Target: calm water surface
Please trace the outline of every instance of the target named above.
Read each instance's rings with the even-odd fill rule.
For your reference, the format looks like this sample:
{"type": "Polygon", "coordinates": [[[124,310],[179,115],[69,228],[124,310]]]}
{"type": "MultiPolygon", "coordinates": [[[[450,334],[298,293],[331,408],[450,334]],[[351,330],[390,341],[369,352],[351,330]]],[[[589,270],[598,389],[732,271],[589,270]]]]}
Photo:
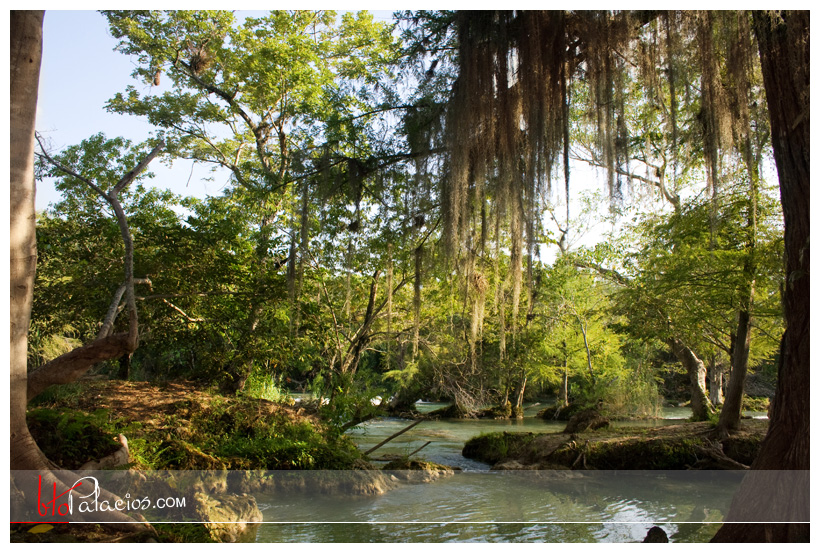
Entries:
{"type": "MultiPolygon", "coordinates": [[[[460,456],[464,443],[473,436],[490,432],[561,432],[566,423],[532,418],[544,406],[536,404],[526,407],[524,420],[455,420],[425,421],[382,447],[373,456],[407,455],[430,440],[431,444],[414,456],[463,469],[452,477],[425,484],[402,484],[383,495],[371,497],[345,497],[301,494],[256,496],[265,519],[256,540],[262,542],[640,542],[652,525],[661,526],[674,542],[707,542],[717,530],[740,480],[735,474],[701,471],[618,473],[603,471],[577,471],[574,478],[556,477],[551,473],[489,471],[489,466],[460,456]]],[[[347,432],[364,451],[411,423],[407,420],[387,418],[370,421],[347,432]]],[[[691,415],[689,408],[668,408],[662,420],[618,422],[616,426],[654,426],[679,423],[691,415]]],[[[446,405],[437,403],[416,404],[419,411],[428,412],[446,405]]]]}

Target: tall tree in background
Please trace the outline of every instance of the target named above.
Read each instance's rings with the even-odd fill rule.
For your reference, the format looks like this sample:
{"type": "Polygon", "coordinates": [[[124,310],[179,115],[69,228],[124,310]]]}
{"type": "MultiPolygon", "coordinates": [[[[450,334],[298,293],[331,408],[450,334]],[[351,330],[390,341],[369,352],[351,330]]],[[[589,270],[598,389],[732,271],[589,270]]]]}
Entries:
{"type": "MultiPolygon", "coordinates": [[[[363,92],[379,80],[396,53],[390,29],[365,12],[337,14],[331,11],[273,11],[263,17],[238,20],[231,11],[142,11],[105,11],[113,35],[121,41],[117,49],[138,59],[134,76],[158,86],[165,78],[170,85],[168,92],[140,94],[134,85],[108,102],[109,111],[146,117],[168,144],[171,156],[229,170],[235,188],[230,192],[256,225],[258,268],[243,323],[233,325],[236,341],[246,345],[240,350],[250,352],[262,338],[264,323],[278,299],[269,277],[286,266],[291,307],[296,305],[308,252],[311,215],[307,211],[334,195],[355,204],[354,225],[360,225],[360,206],[365,190],[361,183],[366,164],[360,160],[375,157],[368,136],[371,119],[384,109],[369,104],[375,93],[363,92]]],[[[247,356],[225,364],[226,391],[242,390],[255,362],[247,356]]],[[[296,333],[301,315],[290,313],[296,333]]]]}

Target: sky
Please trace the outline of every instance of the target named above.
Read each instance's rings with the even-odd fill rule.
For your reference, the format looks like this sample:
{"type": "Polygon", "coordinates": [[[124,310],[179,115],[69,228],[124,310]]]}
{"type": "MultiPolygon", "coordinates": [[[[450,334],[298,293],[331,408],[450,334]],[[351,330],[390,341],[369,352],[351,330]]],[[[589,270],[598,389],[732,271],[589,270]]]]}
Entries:
{"type": "MultiPolygon", "coordinates": [[[[149,138],[153,129],[146,121],[138,117],[109,113],[103,108],[108,100],[131,84],[136,85],[141,93],[165,91],[165,87],[151,87],[132,78],[131,74],[136,66],[129,56],[114,51],[118,41],[109,34],[106,20],[99,12],[78,10],[74,11],[46,11],[44,22],[44,39],[36,127],[54,152],[101,132],[110,138],[122,136],[138,143],[149,138]]],[[[224,173],[212,182],[203,181],[211,173],[203,166],[194,167],[192,162],[178,160],[171,169],[155,161],[149,168],[157,176],[147,184],[160,188],[168,188],[181,195],[203,197],[207,195],[218,195],[227,182],[228,176],[224,173]]],[[[36,210],[41,211],[61,198],[51,182],[39,182],[36,196],[36,210]]]]}
{"type": "MultiPolygon", "coordinates": [[[[118,41],[109,34],[106,20],[100,13],[90,10],[46,10],[44,22],[44,38],[36,130],[45,138],[53,153],[101,132],[110,138],[121,136],[138,143],[150,137],[153,127],[139,117],[109,113],[104,108],[107,101],[130,85],[135,85],[141,94],[160,94],[169,89],[166,78],[158,88],[134,79],[130,75],[137,66],[130,56],[114,51],[118,41]]],[[[171,168],[155,161],[149,168],[157,176],[146,185],[167,188],[180,195],[201,197],[219,195],[228,182],[228,173],[224,170],[213,173],[205,166],[178,159],[171,168]]],[[[60,200],[59,192],[54,189],[53,180],[38,183],[36,198],[36,211],[45,210],[49,205],[60,200]]],[[[377,20],[390,20],[392,11],[380,10],[374,12],[377,20]]],[[[236,12],[238,18],[248,15],[259,15],[265,12],[240,10],[236,12]]]]}

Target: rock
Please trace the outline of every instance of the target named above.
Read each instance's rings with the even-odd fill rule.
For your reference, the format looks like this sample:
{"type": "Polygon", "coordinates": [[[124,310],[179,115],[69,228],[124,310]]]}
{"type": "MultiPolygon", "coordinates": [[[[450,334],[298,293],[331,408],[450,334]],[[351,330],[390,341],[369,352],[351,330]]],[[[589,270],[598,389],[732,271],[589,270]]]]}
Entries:
{"type": "Polygon", "coordinates": [[[588,409],[578,413],[571,418],[563,432],[569,434],[602,428],[609,426],[610,422],[595,409],[588,409]]]}
{"type": "Polygon", "coordinates": [[[380,470],[369,470],[315,471],[276,471],[269,480],[271,484],[268,489],[281,493],[313,493],[322,495],[365,496],[381,495],[395,487],[387,474],[380,470]]]}
{"type": "Polygon", "coordinates": [[[504,419],[510,418],[512,414],[512,408],[511,404],[508,400],[506,404],[492,407],[482,410],[477,413],[477,418],[504,419]]]}
{"type": "Polygon", "coordinates": [[[433,420],[452,418],[455,419],[472,419],[477,418],[476,413],[454,404],[431,412],[426,415],[426,418],[433,420]]]}
{"type": "Polygon", "coordinates": [[[648,532],[642,543],[668,543],[669,541],[667,535],[664,530],[657,526],[653,526],[648,532]]]}
{"type": "Polygon", "coordinates": [[[197,492],[194,496],[194,500],[197,516],[200,520],[205,522],[205,526],[214,540],[225,543],[249,543],[254,541],[259,525],[263,518],[254,497],[247,494],[227,494],[216,497],[197,492]]]}
{"type": "Polygon", "coordinates": [[[536,468],[535,466],[525,465],[515,460],[509,460],[507,461],[503,461],[493,466],[491,470],[530,470],[536,468]]]}
{"type": "Polygon", "coordinates": [[[115,452],[97,461],[89,461],[81,466],[79,470],[98,470],[107,469],[128,464],[130,456],[127,439],[123,434],[118,434],[117,441],[121,447],[115,452]]]}
{"type": "Polygon", "coordinates": [[[447,466],[425,461],[403,459],[399,461],[393,461],[384,466],[383,470],[388,472],[395,479],[411,483],[428,483],[444,477],[452,476],[454,472],[453,468],[447,466]]]}
{"type": "Polygon", "coordinates": [[[566,406],[557,405],[545,408],[539,411],[536,415],[536,417],[547,421],[560,420],[567,421],[575,414],[582,410],[582,407],[578,404],[570,404],[566,406]]]}

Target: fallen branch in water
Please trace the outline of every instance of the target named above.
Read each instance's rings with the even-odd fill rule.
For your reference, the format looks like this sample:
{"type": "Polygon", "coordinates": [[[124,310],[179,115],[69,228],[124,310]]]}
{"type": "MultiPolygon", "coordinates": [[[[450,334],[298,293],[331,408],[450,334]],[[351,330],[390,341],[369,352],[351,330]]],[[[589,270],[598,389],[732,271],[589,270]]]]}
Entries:
{"type": "Polygon", "coordinates": [[[395,438],[411,429],[425,420],[426,419],[420,419],[415,421],[411,424],[403,429],[395,433],[384,440],[363,454],[367,456],[395,438]]]}

